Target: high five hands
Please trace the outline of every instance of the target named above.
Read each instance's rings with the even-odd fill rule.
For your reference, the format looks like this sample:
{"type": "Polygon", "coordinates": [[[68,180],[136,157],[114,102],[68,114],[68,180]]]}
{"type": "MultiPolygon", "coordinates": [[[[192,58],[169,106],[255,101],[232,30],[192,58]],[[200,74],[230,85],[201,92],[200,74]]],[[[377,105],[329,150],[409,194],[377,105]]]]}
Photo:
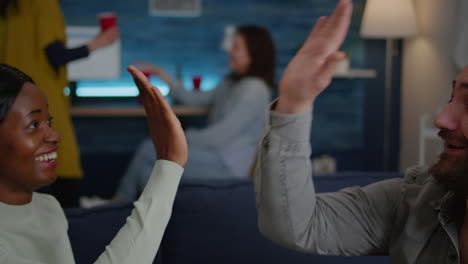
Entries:
{"type": "Polygon", "coordinates": [[[187,161],[187,142],[180,122],[163,96],[157,88],[153,86],[143,73],[134,66],[129,66],[128,70],[133,77],[136,84],[139,90],[140,94],[146,114],[147,121],[149,126],[150,134],[156,149],[158,159],[162,159],[175,162],[184,167],[187,161]]]}
{"type": "Polygon", "coordinates": [[[288,65],[281,80],[279,89],[280,95],[275,111],[283,113],[298,113],[310,110],[315,98],[330,85],[337,63],[343,58],[344,54],[338,51],[344,40],[350,24],[352,12],[352,0],[341,0],[331,17],[323,17],[319,18],[311,33],[302,47],[288,65]]]}

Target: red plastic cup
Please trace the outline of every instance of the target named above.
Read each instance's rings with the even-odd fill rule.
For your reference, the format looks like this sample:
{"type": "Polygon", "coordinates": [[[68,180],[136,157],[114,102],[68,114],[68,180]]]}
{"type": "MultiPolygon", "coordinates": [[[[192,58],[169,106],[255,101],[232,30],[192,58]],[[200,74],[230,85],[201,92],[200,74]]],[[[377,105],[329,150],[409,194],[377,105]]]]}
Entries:
{"type": "Polygon", "coordinates": [[[101,31],[104,31],[110,28],[117,26],[117,17],[116,13],[110,12],[106,12],[104,13],[100,13],[98,16],[101,28],[101,31]]]}
{"type": "Polygon", "coordinates": [[[200,87],[201,81],[202,80],[201,76],[197,75],[192,77],[193,86],[193,90],[198,91],[200,91],[200,87]]]}

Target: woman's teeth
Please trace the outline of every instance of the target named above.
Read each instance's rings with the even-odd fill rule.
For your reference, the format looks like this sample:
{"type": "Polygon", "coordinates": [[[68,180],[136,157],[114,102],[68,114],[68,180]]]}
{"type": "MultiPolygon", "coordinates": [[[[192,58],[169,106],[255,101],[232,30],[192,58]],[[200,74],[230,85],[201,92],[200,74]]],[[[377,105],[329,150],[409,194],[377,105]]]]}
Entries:
{"type": "Polygon", "coordinates": [[[45,162],[49,162],[57,159],[57,152],[50,152],[52,153],[43,154],[37,157],[36,156],[36,161],[45,162]]]}

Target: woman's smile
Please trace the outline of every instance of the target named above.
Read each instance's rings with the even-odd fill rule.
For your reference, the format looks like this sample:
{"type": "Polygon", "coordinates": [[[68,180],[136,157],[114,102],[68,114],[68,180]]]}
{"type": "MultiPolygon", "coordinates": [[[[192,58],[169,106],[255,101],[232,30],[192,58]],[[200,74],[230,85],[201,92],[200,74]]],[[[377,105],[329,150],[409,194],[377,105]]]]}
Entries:
{"type": "Polygon", "coordinates": [[[57,159],[57,148],[53,149],[38,155],[35,157],[35,161],[45,165],[49,168],[54,169],[56,168],[58,164],[57,159]]]}

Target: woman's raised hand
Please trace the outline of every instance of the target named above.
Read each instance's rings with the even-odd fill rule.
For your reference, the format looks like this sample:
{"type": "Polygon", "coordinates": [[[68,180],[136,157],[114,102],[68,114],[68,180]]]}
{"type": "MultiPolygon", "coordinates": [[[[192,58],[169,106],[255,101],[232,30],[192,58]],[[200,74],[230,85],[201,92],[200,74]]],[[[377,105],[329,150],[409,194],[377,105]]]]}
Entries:
{"type": "Polygon", "coordinates": [[[101,32],[96,37],[96,38],[90,42],[87,46],[90,52],[94,51],[94,50],[108,46],[112,44],[119,39],[120,35],[118,27],[113,27],[101,32]]]}
{"type": "Polygon", "coordinates": [[[140,94],[146,114],[147,121],[149,126],[150,134],[156,149],[158,159],[162,159],[172,161],[177,163],[183,167],[187,161],[187,144],[185,135],[178,119],[165,99],[157,88],[153,86],[143,73],[134,66],[129,66],[127,69],[133,77],[136,84],[139,90],[140,94]]]}
{"type": "Polygon", "coordinates": [[[344,40],[348,30],[351,19],[352,11],[352,0],[340,0],[339,4],[331,17],[321,17],[317,22],[305,43],[288,65],[282,78],[279,86],[280,96],[275,111],[286,113],[298,113],[310,110],[312,104],[317,96],[330,85],[337,63],[343,58],[344,54],[338,51],[344,40]]]}

